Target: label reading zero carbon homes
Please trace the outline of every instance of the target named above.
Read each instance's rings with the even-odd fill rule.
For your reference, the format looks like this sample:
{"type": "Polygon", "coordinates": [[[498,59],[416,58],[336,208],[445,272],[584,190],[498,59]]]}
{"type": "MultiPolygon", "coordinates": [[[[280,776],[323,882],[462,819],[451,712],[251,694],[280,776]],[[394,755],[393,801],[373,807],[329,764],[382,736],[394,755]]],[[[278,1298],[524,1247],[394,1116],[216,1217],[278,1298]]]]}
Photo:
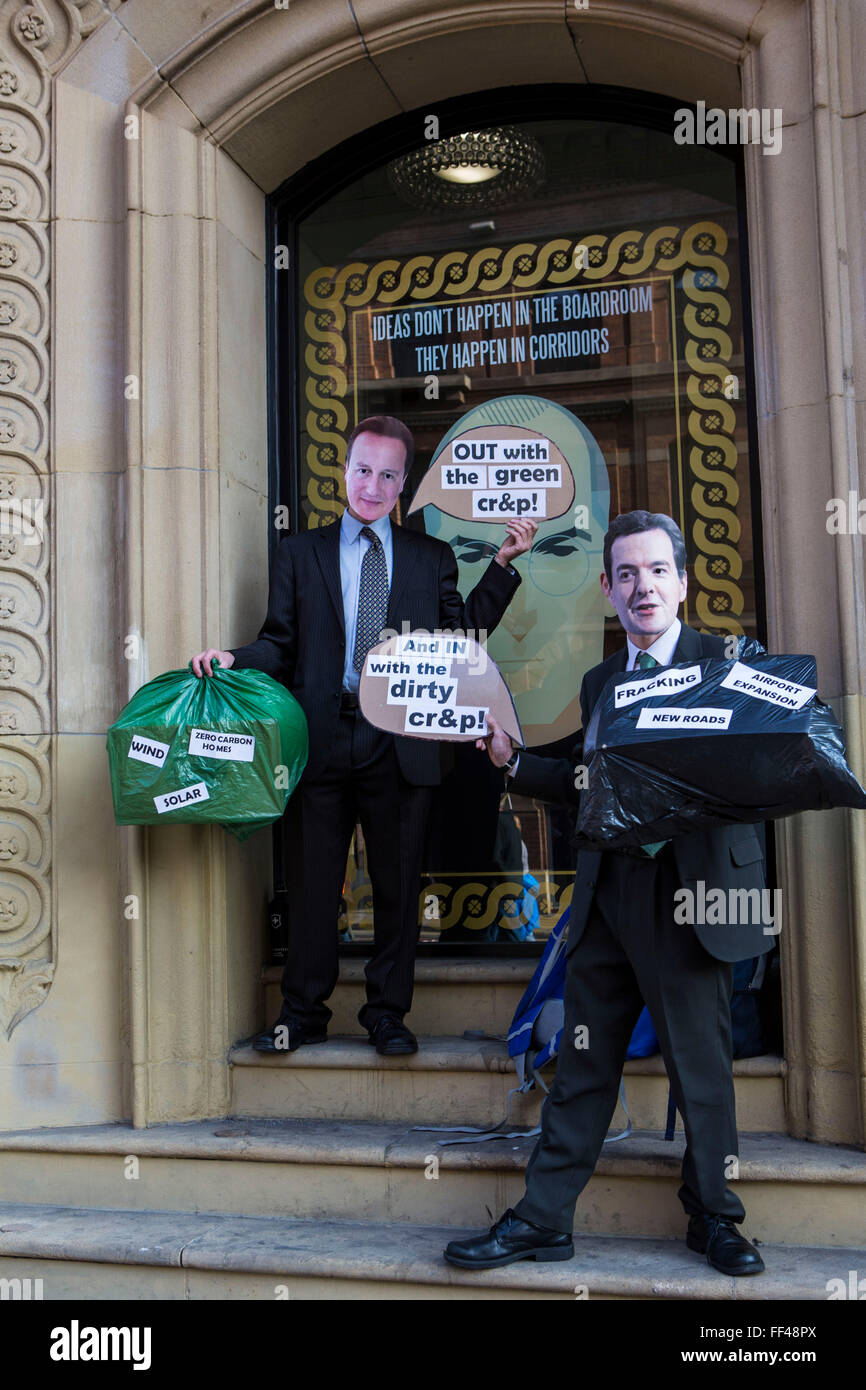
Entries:
{"type": "Polygon", "coordinates": [[[254,759],[255,739],[253,735],[237,734],[194,728],[190,731],[188,754],[217,759],[250,762],[254,759]]]}
{"type": "Polygon", "coordinates": [[[127,757],[159,767],[163,766],[170,748],[168,744],[133,733],[127,757]]]}
{"type": "Polygon", "coordinates": [[[178,809],[209,799],[209,795],[205,782],[199,782],[153,798],[156,809],[160,814],[178,809]]]}

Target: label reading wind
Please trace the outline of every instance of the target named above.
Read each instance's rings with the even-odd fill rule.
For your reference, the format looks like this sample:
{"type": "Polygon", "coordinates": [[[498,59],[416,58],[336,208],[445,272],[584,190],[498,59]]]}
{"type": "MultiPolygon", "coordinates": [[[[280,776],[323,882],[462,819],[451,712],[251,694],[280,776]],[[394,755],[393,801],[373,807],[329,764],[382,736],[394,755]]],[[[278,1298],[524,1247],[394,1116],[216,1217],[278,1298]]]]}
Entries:
{"type": "Polygon", "coordinates": [[[255,748],[255,739],[253,735],[235,734],[193,728],[190,732],[188,754],[217,759],[249,762],[253,760],[255,748]]]}
{"type": "Polygon", "coordinates": [[[160,814],[182,808],[209,799],[209,795],[205,782],[199,782],[153,798],[156,809],[160,814]]]}
{"type": "Polygon", "coordinates": [[[671,670],[659,675],[634,680],[616,687],[615,696],[615,708],[620,708],[654,695],[676,693],[701,682],[702,674],[700,665],[695,665],[684,670],[671,670]]]}
{"type": "Polygon", "coordinates": [[[159,767],[163,766],[171,745],[133,733],[127,757],[159,767]]]}
{"type": "Polygon", "coordinates": [[[691,709],[663,708],[641,709],[637,722],[637,728],[644,729],[679,728],[711,729],[728,729],[733,711],[726,709],[702,707],[691,709]]]}
{"type": "Polygon", "coordinates": [[[816,694],[818,690],[793,682],[787,681],[769,673],[759,671],[737,661],[720,685],[724,687],[740,691],[749,695],[787,708],[799,710],[816,694]]]}

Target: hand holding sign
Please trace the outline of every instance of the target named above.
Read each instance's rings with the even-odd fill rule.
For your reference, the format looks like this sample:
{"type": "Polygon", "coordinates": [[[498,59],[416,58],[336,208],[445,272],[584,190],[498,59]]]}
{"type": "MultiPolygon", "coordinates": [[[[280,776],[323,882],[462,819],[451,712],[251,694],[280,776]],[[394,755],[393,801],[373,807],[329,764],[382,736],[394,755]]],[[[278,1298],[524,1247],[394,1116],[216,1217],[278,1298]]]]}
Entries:
{"type": "Polygon", "coordinates": [[[488,735],[487,715],[491,712],[510,738],[522,748],[525,744],[510,694],[499,671],[480,645],[459,632],[417,630],[390,637],[369,650],[360,680],[359,697],[362,713],[371,725],[392,733],[436,740],[469,742],[488,735]]]}
{"type": "Polygon", "coordinates": [[[514,745],[510,737],[499,723],[492,711],[488,710],[487,716],[488,732],[487,737],[476,740],[477,748],[482,751],[486,748],[493,765],[499,768],[504,767],[514,753],[514,745]]]}
{"type": "Polygon", "coordinates": [[[534,538],[538,528],[537,522],[525,519],[516,519],[508,521],[506,528],[509,535],[501,545],[497,554],[496,559],[504,566],[509,564],[520,555],[531,550],[534,538]]]}

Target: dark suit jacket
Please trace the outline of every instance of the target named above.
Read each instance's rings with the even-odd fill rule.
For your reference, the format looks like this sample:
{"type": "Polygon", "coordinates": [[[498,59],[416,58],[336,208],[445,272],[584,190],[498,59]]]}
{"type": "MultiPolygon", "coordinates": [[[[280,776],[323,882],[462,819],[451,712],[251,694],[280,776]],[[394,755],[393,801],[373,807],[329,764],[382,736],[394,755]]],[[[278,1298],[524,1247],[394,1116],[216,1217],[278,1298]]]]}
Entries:
{"type": "MultiPolygon", "coordinates": [[[[672,842],[681,885],[697,894],[696,881],[703,880],[707,888],[761,889],[765,886],[762,826],[759,835],[753,825],[738,825],[709,830],[697,830],[675,837],[672,842]]],[[[549,759],[522,752],[512,788],[520,794],[579,805],[579,791],[575,790],[575,765],[582,763],[582,735],[573,751],[572,759],[549,759]]],[[[693,928],[705,949],[718,960],[733,962],[770,951],[777,937],[765,934],[761,922],[734,924],[695,924],[693,928]]],[[[569,923],[567,951],[575,949],[587,920],[601,860],[600,852],[583,851],[579,852],[569,923]]],[[[587,725],[595,704],[608,678],[625,670],[629,653],[627,646],[586,673],[580,691],[583,730],[587,725]]],[[[724,638],[702,634],[683,625],[672,663],[692,661],[707,657],[724,658],[724,638]]]]}
{"type": "MultiPolygon", "coordinates": [[[[267,616],[256,640],[234,650],[236,668],[259,668],[285,684],[303,707],[309,724],[310,754],[304,777],[311,781],[326,767],[339,713],[345,654],[345,634],[340,567],[340,521],[284,538],[278,546],[270,586],[267,616]]],[[[400,632],[405,622],[411,629],[494,629],[521,580],[517,573],[492,561],[464,604],[457,587],[457,563],[451,547],[437,539],[392,524],[393,561],[387,625],[400,632]]],[[[437,742],[395,736],[396,751],[403,776],[413,785],[437,785],[440,779],[440,746],[437,742]]]]}

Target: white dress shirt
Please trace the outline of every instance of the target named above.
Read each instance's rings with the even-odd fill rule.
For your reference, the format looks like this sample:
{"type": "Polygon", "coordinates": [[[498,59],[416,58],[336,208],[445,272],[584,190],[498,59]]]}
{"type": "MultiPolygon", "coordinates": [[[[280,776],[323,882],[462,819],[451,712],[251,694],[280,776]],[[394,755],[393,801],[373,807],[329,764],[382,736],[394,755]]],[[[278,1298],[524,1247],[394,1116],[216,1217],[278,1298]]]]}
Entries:
{"type": "Polygon", "coordinates": [[[381,541],[384,553],[390,590],[393,566],[393,544],[390,518],[386,516],[369,523],[359,521],[345,509],[341,521],[340,550],[340,565],[346,644],[344,662],[343,689],[357,694],[360,677],[353,664],[357,627],[360,576],[363,557],[372,543],[360,533],[368,524],[381,541]]]}
{"type": "MultiPolygon", "coordinates": [[[[676,618],[666,631],[657,638],[647,650],[649,655],[653,656],[662,667],[672,664],[682,625],[680,619],[676,618]]],[[[628,660],[625,670],[630,671],[636,669],[637,659],[641,649],[637,648],[627,633],[628,660]]],[[[507,773],[507,777],[513,777],[517,772],[519,761],[519,755],[511,768],[507,773]]]]}
{"type": "MultiPolygon", "coordinates": [[[[673,622],[666,631],[657,638],[647,650],[648,654],[654,657],[661,666],[667,666],[673,663],[674,655],[680,634],[682,625],[679,619],[675,618],[673,622]]],[[[632,641],[627,634],[628,658],[626,671],[634,671],[637,667],[637,659],[641,649],[637,648],[632,641]]]]}

